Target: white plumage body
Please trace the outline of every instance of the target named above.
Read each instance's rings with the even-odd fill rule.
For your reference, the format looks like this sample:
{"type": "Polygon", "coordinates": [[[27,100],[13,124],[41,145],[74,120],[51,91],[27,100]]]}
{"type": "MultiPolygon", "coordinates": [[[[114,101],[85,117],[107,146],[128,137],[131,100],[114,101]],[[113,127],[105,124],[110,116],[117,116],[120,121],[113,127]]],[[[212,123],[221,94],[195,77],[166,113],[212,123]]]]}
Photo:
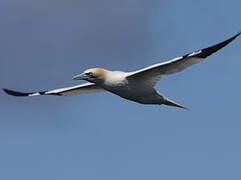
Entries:
{"type": "Polygon", "coordinates": [[[129,79],[129,81],[127,78],[130,73],[123,72],[119,71],[107,71],[106,75],[106,79],[103,84],[98,85],[107,91],[111,92],[123,98],[144,104],[162,104],[162,99],[161,97],[153,87],[146,85],[143,83],[129,79]]]}

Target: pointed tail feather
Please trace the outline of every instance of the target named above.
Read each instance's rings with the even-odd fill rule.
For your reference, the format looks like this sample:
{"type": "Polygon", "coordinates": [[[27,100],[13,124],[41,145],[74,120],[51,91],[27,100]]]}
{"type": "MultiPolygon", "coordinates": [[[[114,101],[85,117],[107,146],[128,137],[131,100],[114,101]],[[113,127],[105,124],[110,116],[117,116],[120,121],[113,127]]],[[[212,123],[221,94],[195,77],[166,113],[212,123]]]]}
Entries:
{"type": "Polygon", "coordinates": [[[189,110],[189,109],[171,100],[167,98],[166,98],[164,103],[163,104],[170,106],[172,106],[180,108],[187,110],[189,110]]]}

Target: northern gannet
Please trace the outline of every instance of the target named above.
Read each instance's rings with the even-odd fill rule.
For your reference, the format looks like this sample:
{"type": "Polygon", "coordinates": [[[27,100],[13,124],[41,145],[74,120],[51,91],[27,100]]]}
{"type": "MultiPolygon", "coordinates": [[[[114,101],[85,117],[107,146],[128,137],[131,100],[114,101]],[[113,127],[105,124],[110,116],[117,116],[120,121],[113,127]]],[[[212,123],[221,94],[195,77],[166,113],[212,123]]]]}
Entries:
{"type": "Polygon", "coordinates": [[[163,95],[154,88],[155,84],[159,81],[162,75],[166,75],[179,72],[188,67],[192,65],[200,62],[210,55],[214,53],[228,44],[241,34],[241,31],[232,37],[224,41],[213,46],[196,51],[174,59],[147,67],[133,72],[113,71],[108,70],[101,68],[94,68],[85,70],[82,74],[77,75],[72,78],[75,80],[85,80],[89,82],[80,85],[69,87],[46,91],[35,92],[29,93],[20,92],[7,89],[3,89],[7,94],[15,96],[28,96],[49,95],[68,96],[85,93],[89,93],[102,92],[107,91],[115,94],[123,98],[143,104],[156,104],[160,105],[162,104],[187,109],[183,106],[169,99],[163,95]]]}

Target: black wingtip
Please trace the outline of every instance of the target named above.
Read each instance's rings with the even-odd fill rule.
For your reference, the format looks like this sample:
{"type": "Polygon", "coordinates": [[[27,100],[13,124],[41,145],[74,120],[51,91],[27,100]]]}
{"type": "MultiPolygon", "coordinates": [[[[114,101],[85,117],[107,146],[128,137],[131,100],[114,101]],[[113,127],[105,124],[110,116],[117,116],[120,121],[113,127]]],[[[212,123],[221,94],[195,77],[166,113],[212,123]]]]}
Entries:
{"type": "Polygon", "coordinates": [[[241,31],[238,32],[238,33],[231,38],[230,39],[234,40],[236,38],[241,34],[241,31]]]}
{"type": "Polygon", "coordinates": [[[237,33],[237,34],[230,38],[222,42],[215,45],[201,50],[201,53],[196,56],[202,58],[207,58],[205,57],[209,56],[219,50],[227,45],[232,41],[238,37],[241,33],[241,31],[237,33]]]}
{"type": "Polygon", "coordinates": [[[241,29],[237,34],[236,36],[239,36],[241,33],[241,29]]]}
{"type": "Polygon", "coordinates": [[[29,96],[29,93],[25,93],[11,90],[4,88],[3,87],[3,91],[9,95],[16,96],[29,96]]]}

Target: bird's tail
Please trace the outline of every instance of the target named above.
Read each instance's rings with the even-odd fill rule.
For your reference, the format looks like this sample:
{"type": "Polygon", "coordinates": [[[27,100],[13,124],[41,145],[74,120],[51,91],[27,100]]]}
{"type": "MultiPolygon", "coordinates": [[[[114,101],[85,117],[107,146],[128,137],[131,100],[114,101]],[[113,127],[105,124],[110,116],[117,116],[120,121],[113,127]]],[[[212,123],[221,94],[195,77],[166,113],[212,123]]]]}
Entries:
{"type": "Polygon", "coordinates": [[[171,100],[167,98],[166,97],[163,104],[170,106],[172,106],[180,108],[187,110],[189,110],[189,109],[171,100]]]}

